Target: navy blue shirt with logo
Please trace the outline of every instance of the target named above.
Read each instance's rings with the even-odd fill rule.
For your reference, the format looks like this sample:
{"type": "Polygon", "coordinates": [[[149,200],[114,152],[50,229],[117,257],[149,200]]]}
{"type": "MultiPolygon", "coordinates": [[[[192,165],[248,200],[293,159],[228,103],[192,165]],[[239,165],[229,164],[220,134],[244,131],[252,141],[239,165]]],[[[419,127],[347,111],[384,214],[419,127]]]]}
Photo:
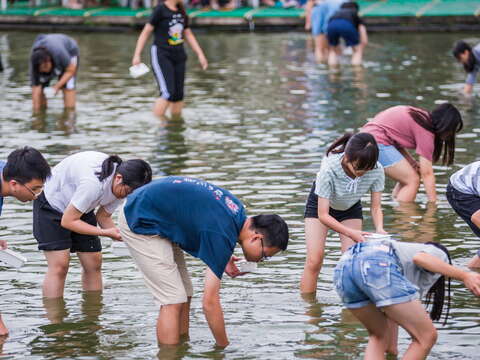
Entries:
{"type": "Polygon", "coordinates": [[[138,189],[128,196],[124,211],[127,222],[132,232],[143,235],[158,235],[168,239],[193,256],[201,259],[220,279],[237,243],[238,237],[246,219],[245,209],[242,203],[228,191],[205,181],[193,178],[177,176],[171,176],[156,180],[138,189]]]}

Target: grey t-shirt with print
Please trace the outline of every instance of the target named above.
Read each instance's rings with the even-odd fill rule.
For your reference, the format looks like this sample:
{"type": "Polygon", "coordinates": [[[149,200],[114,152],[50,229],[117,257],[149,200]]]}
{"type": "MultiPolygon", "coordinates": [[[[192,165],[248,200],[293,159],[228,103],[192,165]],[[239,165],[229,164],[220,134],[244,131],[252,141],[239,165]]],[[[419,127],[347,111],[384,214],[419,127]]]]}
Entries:
{"type": "Polygon", "coordinates": [[[377,167],[367,172],[362,176],[354,179],[350,178],[345,172],[341,164],[343,157],[343,153],[339,154],[331,154],[323,159],[319,172],[317,173],[316,182],[315,194],[322,198],[329,199],[330,203],[329,206],[336,210],[347,210],[360,200],[367,192],[381,192],[384,188],[385,179],[384,170],[381,164],[377,162],[377,167]]]}
{"type": "Polygon", "coordinates": [[[418,288],[421,297],[425,294],[438,279],[442,275],[437,273],[433,273],[418,266],[413,261],[413,259],[416,254],[423,252],[435,256],[448,264],[448,258],[445,252],[431,244],[413,243],[409,243],[390,240],[390,242],[400,262],[403,269],[403,274],[412,284],[418,288]]]}

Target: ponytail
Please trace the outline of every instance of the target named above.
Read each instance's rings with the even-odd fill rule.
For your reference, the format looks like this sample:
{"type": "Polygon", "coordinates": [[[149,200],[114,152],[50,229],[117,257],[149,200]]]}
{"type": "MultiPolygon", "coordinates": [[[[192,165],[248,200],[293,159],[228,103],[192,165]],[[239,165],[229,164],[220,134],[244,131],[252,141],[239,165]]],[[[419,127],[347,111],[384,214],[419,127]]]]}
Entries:
{"type": "Polygon", "coordinates": [[[336,154],[340,153],[344,153],[346,146],[346,145],[350,139],[353,135],[352,133],[345,133],[343,136],[334,141],[327,150],[326,153],[327,157],[330,153],[336,154]]]}
{"type": "MultiPolygon", "coordinates": [[[[98,177],[99,181],[103,181],[104,180],[114,173],[115,165],[116,163],[118,168],[121,165],[123,161],[122,160],[119,156],[115,155],[111,155],[106,159],[104,160],[101,167],[101,171],[94,173],[98,177]]],[[[117,171],[118,173],[118,169],[117,167],[117,171]]]]}

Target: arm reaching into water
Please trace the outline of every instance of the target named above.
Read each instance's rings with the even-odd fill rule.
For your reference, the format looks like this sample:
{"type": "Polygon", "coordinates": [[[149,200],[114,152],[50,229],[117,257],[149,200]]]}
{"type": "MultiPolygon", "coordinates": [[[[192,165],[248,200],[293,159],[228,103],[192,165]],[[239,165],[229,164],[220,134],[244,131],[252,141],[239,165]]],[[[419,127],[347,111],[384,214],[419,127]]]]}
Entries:
{"type": "Polygon", "coordinates": [[[210,328],[218,346],[222,347],[226,347],[229,343],[226,332],[223,312],[220,300],[220,279],[207,267],[205,274],[205,279],[203,299],[203,310],[210,328]]]}

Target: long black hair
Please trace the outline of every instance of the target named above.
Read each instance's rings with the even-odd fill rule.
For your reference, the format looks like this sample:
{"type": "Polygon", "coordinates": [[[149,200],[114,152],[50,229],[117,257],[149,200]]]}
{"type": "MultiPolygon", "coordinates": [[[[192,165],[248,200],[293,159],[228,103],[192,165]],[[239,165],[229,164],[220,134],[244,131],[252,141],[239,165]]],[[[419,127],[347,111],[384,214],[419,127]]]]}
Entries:
{"type": "Polygon", "coordinates": [[[45,47],[41,46],[34,49],[33,49],[30,60],[31,62],[32,75],[35,77],[39,77],[40,71],[40,65],[48,61],[52,62],[52,72],[54,67],[55,66],[53,58],[45,47]]]}
{"type": "Polygon", "coordinates": [[[117,155],[111,155],[103,161],[101,170],[95,173],[100,181],[104,180],[114,173],[122,175],[122,183],[132,188],[133,190],[148,183],[152,180],[152,171],[150,166],[146,161],[139,159],[135,159],[124,161],[117,155]],[[116,163],[116,169],[114,168],[116,163]]]}
{"type": "Polygon", "coordinates": [[[455,148],[455,137],[456,133],[460,132],[463,127],[463,123],[461,115],[456,107],[449,103],[444,103],[439,105],[430,113],[424,114],[426,113],[410,107],[409,114],[415,122],[425,129],[431,132],[435,135],[434,140],[434,149],[432,157],[432,161],[435,163],[439,160],[443,149],[443,154],[442,163],[445,165],[450,165],[454,162],[455,148]]]}
{"type": "Polygon", "coordinates": [[[467,63],[463,63],[464,70],[468,73],[473,72],[476,64],[476,59],[474,55],[473,54],[471,46],[463,40],[459,40],[455,45],[452,51],[453,56],[458,60],[460,60],[460,54],[462,54],[466,51],[470,52],[469,53],[469,57],[467,63]]]}
{"type": "MultiPolygon", "coordinates": [[[[431,319],[438,322],[441,318],[445,301],[445,292],[446,278],[443,274],[432,286],[427,293],[425,303],[428,309],[431,303],[431,308],[429,313],[431,319]]],[[[451,280],[452,279],[448,278],[448,286],[447,307],[443,325],[447,324],[450,308],[451,280]]],[[[449,252],[447,248],[441,244],[434,242],[427,242],[424,244],[428,244],[436,247],[443,251],[447,255],[449,264],[452,264],[451,258],[449,252]]]]}
{"type": "Polygon", "coordinates": [[[356,134],[348,133],[337,139],[326,151],[327,156],[331,153],[335,154],[340,153],[344,153],[348,161],[355,164],[356,169],[367,171],[374,169],[377,163],[379,155],[379,151],[377,143],[375,139],[370,133],[361,132],[356,134]]]}

